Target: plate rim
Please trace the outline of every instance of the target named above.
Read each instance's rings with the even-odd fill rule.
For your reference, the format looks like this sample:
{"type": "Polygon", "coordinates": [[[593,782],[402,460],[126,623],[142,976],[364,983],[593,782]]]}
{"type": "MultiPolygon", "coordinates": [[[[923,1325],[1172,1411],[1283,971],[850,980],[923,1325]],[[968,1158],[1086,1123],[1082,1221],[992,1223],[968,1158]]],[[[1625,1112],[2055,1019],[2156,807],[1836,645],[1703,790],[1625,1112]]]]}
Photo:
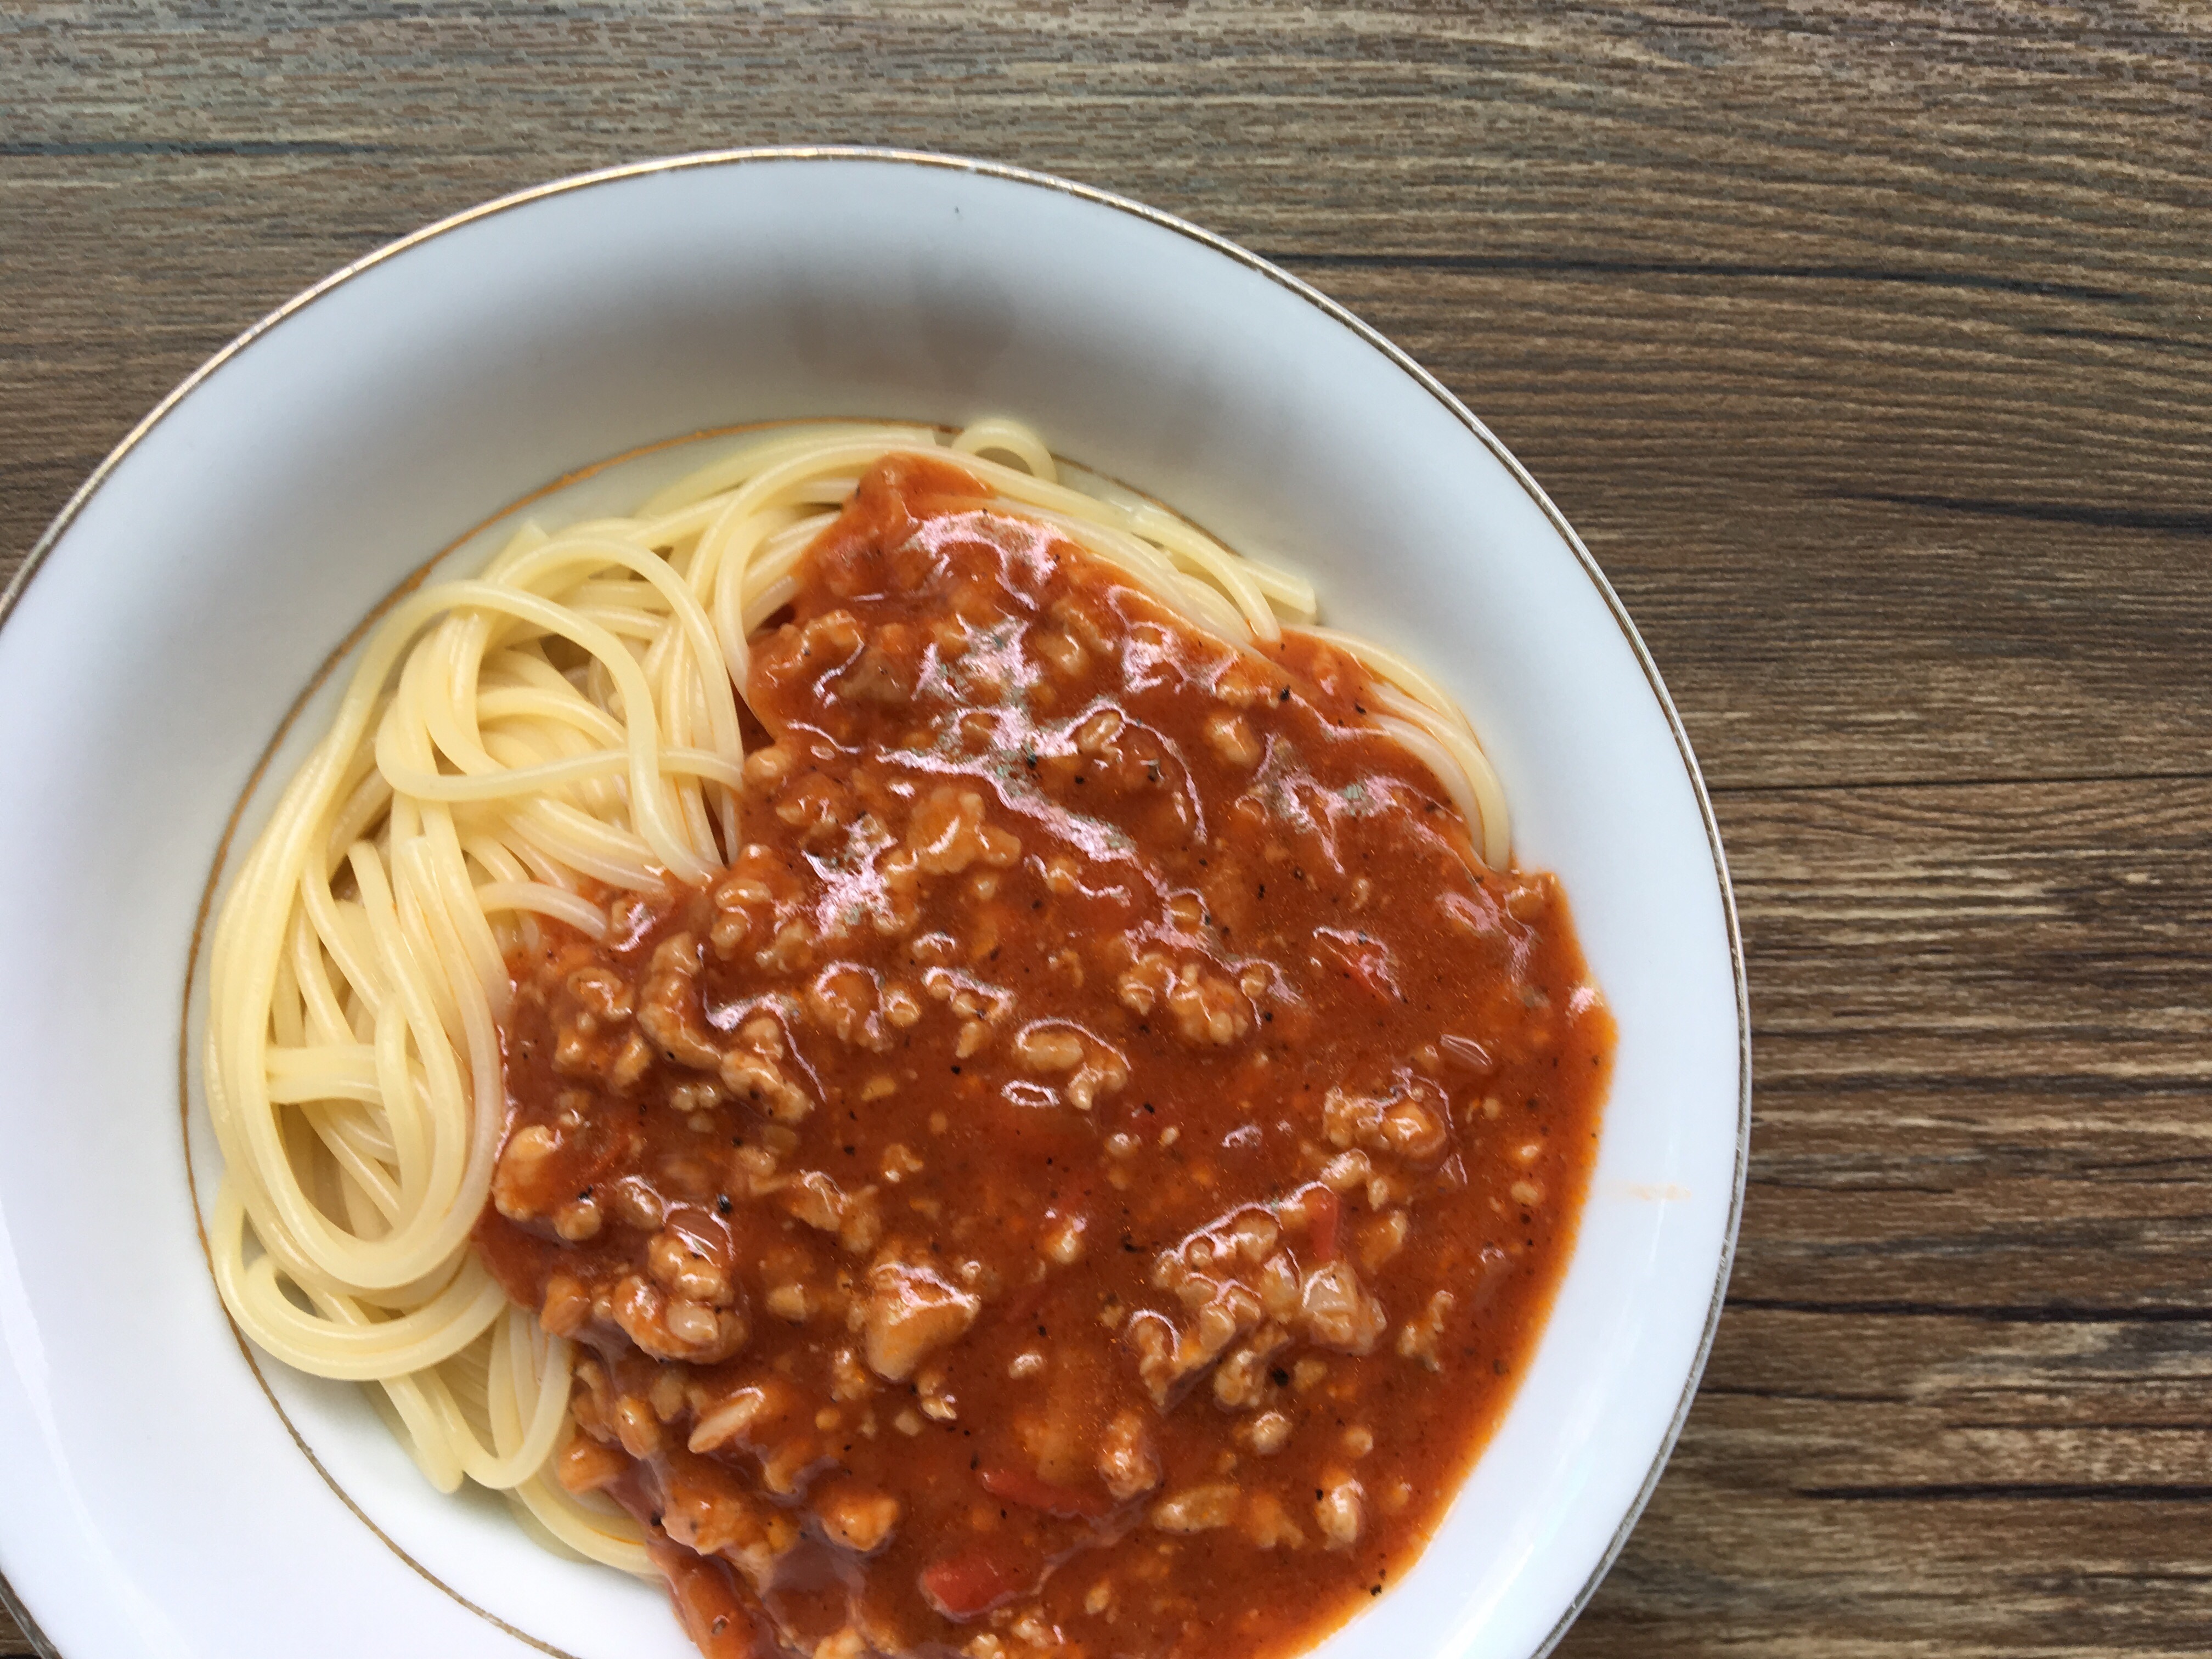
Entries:
{"type": "MultiPolygon", "coordinates": [[[[1172,214],[1119,194],[1044,172],[969,156],[905,148],[830,144],[741,147],[689,153],[623,163],[543,182],[464,209],[372,250],[292,295],[220,348],[161,399],[107,453],[54,517],[0,593],[0,628],[12,618],[24,593],[85,508],[132,451],[195,390],[264,335],[343,283],[427,241],[496,215],[562,195],[649,175],[763,162],[845,163],[915,167],[978,176],[1053,191],[1138,219],[1196,243],[1271,281],[1352,331],[1427,392],[1498,461],[1565,544],[1611,615],[1662,711],[1695,799],[1712,860],[1729,951],[1737,1024],[1737,1121],[1730,1198],[1706,1315],[1681,1390],[1650,1466],[1591,1571],[1530,1656],[1545,1659],[1583,1612],[1626,1547],[1678,1443],[1711,1352],[1730,1279],[1747,1185],[1753,1086],[1749,995],[1741,929],[1728,864],[1707,787],[1680,715],[1644,639],[1603,570],[1565,515],[1518,459],[1462,400],[1399,345],[1334,298],[1242,245],[1172,214]]],[[[18,1591],[0,1575],[0,1601],[43,1659],[64,1657],[33,1620],[18,1591]]]]}

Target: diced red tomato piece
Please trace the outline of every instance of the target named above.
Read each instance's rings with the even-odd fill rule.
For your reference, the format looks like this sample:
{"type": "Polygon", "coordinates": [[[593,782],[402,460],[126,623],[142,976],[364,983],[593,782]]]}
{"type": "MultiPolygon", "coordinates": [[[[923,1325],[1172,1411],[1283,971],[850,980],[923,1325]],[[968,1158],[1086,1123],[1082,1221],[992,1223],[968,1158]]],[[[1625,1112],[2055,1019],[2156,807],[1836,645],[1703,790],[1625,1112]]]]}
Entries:
{"type": "Polygon", "coordinates": [[[1106,1514],[1111,1506],[1103,1496],[1048,1482],[1036,1474],[1012,1466],[994,1466],[983,1468],[978,1475],[981,1485],[991,1496],[1063,1518],[1096,1519],[1106,1514]]]}
{"type": "Polygon", "coordinates": [[[1356,985],[1385,1002],[1403,1000],[1391,969],[1391,955],[1387,945],[1366,936],[1330,928],[1319,929],[1316,939],[1328,961],[1333,961],[1356,985]]]}
{"type": "Polygon", "coordinates": [[[921,1571],[919,1581],[923,1595],[941,1615],[954,1620],[970,1620],[1019,1595],[1030,1586],[1030,1576],[1013,1571],[980,1550],[938,1561],[921,1571]]]}
{"type": "Polygon", "coordinates": [[[1317,1184],[1306,1188],[1301,1196],[1310,1218],[1310,1239],[1316,1265],[1325,1265],[1334,1259],[1338,1251],[1342,1206],[1336,1194],[1330,1188],[1317,1184]]]}

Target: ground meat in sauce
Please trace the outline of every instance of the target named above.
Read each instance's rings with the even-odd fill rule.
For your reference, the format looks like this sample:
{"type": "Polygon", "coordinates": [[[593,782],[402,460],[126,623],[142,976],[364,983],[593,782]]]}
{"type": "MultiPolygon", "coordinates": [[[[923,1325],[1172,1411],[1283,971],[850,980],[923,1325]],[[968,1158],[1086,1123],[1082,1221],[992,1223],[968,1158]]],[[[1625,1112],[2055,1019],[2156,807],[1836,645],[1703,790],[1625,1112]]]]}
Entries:
{"type": "Polygon", "coordinates": [[[643,1521],[687,1628],[708,1654],[1267,1656],[1310,1644],[1409,1567],[1509,1397],[1565,1261],[1590,1162],[1613,1038],[1550,878],[1486,870],[1425,769],[1361,724],[1366,682],[1350,659],[1306,639],[1255,653],[1212,641],[946,464],[896,457],[875,471],[804,562],[790,617],[757,639],[745,696],[772,741],[747,758],[747,843],[716,884],[617,902],[605,945],[541,922],[504,1030],[510,1118],[477,1248],[513,1295],[582,1346],[563,1480],[613,1494],[643,1521]]]}

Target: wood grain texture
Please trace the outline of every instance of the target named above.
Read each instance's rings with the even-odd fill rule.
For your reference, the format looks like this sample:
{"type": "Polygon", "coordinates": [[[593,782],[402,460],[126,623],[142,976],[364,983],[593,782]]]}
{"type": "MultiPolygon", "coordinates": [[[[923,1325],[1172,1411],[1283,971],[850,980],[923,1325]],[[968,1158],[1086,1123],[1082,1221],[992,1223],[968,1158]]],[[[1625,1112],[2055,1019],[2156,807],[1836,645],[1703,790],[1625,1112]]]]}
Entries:
{"type": "Polygon", "coordinates": [[[1744,914],[1759,1054],[1753,1174],[1731,1303],[1689,1428],[1628,1551],[1561,1650],[1574,1659],[1750,1652],[1792,1658],[2201,1653],[2212,1605],[2212,15],[2201,6],[1953,0],[1917,6],[1777,3],[1461,8],[566,5],[532,9],[318,4],[0,6],[0,562],[17,558],[110,444],[207,352],[308,281],[431,218],[547,176],[649,155],[747,143],[856,140],[974,153],[1061,173],[1178,211],[1278,258],[1393,335],[1492,422],[1575,521],[1635,614],[1683,711],[1714,791],[1744,914]]]}

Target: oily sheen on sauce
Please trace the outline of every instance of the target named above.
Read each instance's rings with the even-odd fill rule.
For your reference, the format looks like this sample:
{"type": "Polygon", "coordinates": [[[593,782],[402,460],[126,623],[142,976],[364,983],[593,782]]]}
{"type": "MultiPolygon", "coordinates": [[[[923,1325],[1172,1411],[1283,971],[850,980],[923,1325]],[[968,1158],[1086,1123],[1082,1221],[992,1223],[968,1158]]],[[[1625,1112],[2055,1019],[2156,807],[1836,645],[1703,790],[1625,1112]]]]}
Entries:
{"type": "Polygon", "coordinates": [[[952,465],[896,455],[878,467],[804,560],[788,615],[755,638],[745,701],[766,729],[747,762],[747,844],[717,882],[620,902],[604,943],[546,922],[510,963],[518,993],[502,1030],[509,1121],[477,1250],[513,1297],[583,1347],[562,1481],[608,1493],[637,1516],[691,1636],[708,1655],[1270,1656],[1310,1645],[1407,1569],[1510,1397],[1570,1249],[1594,1148],[1613,1036],[1550,877],[1485,868],[1427,769],[1362,720],[1367,680],[1344,653],[1297,635],[1256,653],[1208,639],[1048,527],[1002,510],[952,465]]]}

